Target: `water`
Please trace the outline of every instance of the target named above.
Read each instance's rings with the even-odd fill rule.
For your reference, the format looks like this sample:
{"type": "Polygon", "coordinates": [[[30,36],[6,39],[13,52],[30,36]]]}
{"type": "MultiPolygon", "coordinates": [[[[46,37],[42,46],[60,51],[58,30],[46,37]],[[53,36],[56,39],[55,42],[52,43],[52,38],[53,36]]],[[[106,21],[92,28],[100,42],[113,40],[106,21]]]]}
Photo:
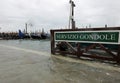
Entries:
{"type": "Polygon", "coordinates": [[[67,57],[51,55],[50,52],[50,41],[46,40],[5,40],[1,40],[0,43],[0,83],[120,83],[120,66],[118,65],[106,63],[104,63],[97,61],[80,60],[67,57]]]}

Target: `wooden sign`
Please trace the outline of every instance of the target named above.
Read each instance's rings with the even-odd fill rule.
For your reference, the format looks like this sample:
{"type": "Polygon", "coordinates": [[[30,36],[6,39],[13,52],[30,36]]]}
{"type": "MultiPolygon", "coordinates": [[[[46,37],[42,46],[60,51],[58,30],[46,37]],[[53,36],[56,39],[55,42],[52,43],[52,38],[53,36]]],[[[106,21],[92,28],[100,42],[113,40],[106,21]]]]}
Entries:
{"type": "Polygon", "coordinates": [[[56,32],[54,33],[55,41],[63,41],[72,42],[76,42],[91,43],[95,43],[110,44],[120,44],[120,30],[109,30],[103,31],[104,30],[100,31],[65,31],[61,32],[60,30],[60,32],[56,32]]]}

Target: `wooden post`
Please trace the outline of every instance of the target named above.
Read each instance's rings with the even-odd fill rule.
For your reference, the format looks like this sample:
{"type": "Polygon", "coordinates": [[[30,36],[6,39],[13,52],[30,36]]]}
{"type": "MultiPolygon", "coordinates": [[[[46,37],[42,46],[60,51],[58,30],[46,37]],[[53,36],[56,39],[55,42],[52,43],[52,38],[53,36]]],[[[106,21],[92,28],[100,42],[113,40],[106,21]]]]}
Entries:
{"type": "Polygon", "coordinates": [[[54,32],[55,31],[51,30],[51,53],[54,54],[55,54],[55,45],[54,36],[54,32]]]}
{"type": "Polygon", "coordinates": [[[80,56],[81,56],[83,52],[82,52],[80,47],[80,43],[78,43],[77,48],[77,52],[76,53],[78,58],[80,58],[80,56]]]}
{"type": "Polygon", "coordinates": [[[119,65],[120,63],[120,46],[119,44],[118,49],[116,60],[119,65]]]}

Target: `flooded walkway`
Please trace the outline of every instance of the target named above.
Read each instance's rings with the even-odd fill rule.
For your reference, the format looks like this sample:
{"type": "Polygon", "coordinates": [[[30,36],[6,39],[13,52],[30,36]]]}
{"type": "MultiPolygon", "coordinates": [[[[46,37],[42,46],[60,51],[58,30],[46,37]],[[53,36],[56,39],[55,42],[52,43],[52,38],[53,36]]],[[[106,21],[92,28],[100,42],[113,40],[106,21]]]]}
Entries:
{"type": "Polygon", "coordinates": [[[67,57],[51,55],[50,52],[50,42],[48,41],[30,41],[32,40],[27,41],[23,40],[24,41],[13,40],[11,41],[0,41],[0,83],[120,83],[120,66],[119,66],[112,64],[105,63],[85,60],[78,60],[67,57]]]}

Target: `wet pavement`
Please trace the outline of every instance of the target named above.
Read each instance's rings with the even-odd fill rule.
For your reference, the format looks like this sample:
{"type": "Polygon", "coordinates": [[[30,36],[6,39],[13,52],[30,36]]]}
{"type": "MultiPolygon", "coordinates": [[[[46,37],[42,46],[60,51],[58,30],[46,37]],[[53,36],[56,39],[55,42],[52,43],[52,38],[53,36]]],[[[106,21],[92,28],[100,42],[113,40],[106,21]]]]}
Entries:
{"type": "Polygon", "coordinates": [[[51,55],[50,52],[50,42],[48,41],[36,41],[26,40],[28,41],[22,40],[23,41],[15,40],[7,41],[3,40],[5,41],[0,41],[0,83],[120,83],[120,65],[105,63],[97,61],[81,60],[76,59],[57,55],[51,55]]]}

